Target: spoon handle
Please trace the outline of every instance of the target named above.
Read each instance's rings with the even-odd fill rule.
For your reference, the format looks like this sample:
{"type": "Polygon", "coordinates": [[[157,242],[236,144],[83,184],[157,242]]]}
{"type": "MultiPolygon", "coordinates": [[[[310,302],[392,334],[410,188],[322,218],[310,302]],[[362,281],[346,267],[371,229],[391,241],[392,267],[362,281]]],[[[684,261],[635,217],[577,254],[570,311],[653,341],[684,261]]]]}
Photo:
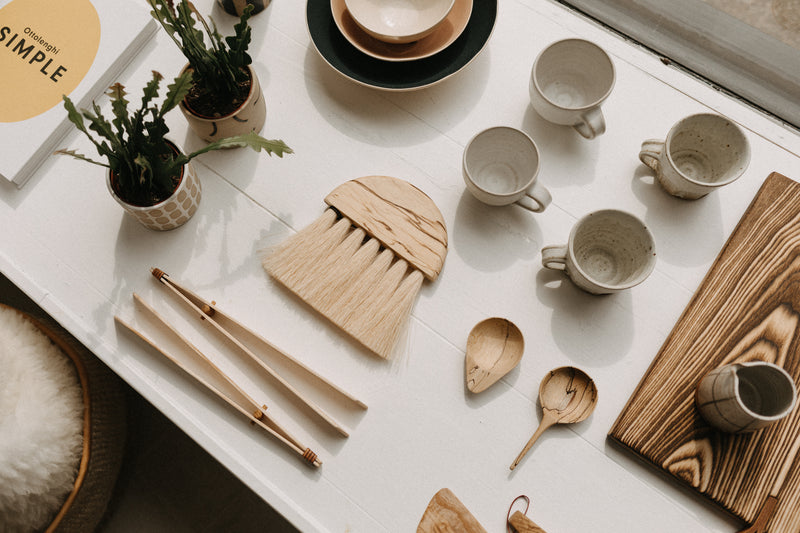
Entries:
{"type": "Polygon", "coordinates": [[[543,413],[543,417],[537,429],[528,441],[523,449],[510,466],[510,470],[514,470],[544,431],[557,422],[557,418],[551,415],[549,411],[545,410],[543,413]]]}

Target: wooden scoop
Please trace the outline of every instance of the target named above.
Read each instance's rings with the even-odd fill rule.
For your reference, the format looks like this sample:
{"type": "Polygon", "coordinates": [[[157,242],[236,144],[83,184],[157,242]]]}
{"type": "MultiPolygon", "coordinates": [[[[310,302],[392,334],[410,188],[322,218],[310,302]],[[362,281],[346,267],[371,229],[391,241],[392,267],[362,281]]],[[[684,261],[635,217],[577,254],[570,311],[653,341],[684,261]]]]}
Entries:
{"type": "Polygon", "coordinates": [[[522,334],[516,325],[506,319],[500,318],[489,318],[478,323],[471,331],[467,342],[466,357],[466,384],[469,390],[474,393],[482,392],[499,380],[519,363],[524,351],[524,342],[522,334]]]}
{"type": "Polygon", "coordinates": [[[539,390],[539,399],[543,412],[543,416],[539,426],[522,451],[510,466],[511,471],[515,468],[536,441],[546,429],[555,424],[565,424],[583,421],[591,414],[597,404],[597,389],[592,379],[582,371],[573,367],[559,367],[549,372],[542,380],[539,390]]]}

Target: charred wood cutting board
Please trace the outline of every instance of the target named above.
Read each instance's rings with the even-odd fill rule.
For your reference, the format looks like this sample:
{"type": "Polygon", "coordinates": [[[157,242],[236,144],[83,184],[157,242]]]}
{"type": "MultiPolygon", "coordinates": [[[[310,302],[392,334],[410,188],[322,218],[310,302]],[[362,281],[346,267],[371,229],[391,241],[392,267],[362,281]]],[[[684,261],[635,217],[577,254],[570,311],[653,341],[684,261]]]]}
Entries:
{"type": "Polygon", "coordinates": [[[768,522],[768,532],[800,531],[800,457],[795,457],[794,442],[800,438],[800,406],[788,417],[766,429],[745,435],[724,434],[709,427],[694,408],[694,390],[705,373],[725,363],[761,359],[781,365],[800,383],[800,356],[798,349],[800,318],[800,184],[774,172],[769,176],[748,208],[610,431],[608,436],[748,523],[753,523],[772,491],[778,502],[768,522]],[[784,481],[776,490],[776,478],[784,481]]]}

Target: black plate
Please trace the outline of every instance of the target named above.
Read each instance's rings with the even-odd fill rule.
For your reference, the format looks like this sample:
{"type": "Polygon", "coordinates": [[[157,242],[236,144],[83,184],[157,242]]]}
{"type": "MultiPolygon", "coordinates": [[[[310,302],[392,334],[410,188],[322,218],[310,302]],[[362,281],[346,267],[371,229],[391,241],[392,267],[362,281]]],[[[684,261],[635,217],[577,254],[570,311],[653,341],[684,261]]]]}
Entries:
{"type": "Polygon", "coordinates": [[[474,0],[472,13],[464,31],[452,44],[442,51],[430,57],[401,63],[385,61],[368,56],[350,44],[340,32],[333,18],[329,0],[307,0],[307,22],[310,35],[314,45],[324,60],[343,75],[359,83],[376,88],[399,91],[423,88],[438,82],[456,73],[468,64],[482,49],[491,35],[497,15],[497,0],[474,0]]]}

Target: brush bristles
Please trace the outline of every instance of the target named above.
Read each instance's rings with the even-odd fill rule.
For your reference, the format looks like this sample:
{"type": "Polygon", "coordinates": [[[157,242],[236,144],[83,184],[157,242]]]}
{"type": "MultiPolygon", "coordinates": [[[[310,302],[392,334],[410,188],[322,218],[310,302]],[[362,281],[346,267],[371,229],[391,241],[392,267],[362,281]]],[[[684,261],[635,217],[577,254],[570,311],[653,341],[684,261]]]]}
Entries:
{"type": "MultiPolygon", "coordinates": [[[[380,284],[361,305],[365,309],[372,309],[372,313],[349,314],[347,321],[342,327],[376,353],[385,358],[389,357],[407,321],[424,278],[420,271],[413,269],[408,274],[398,278],[391,278],[392,283],[387,283],[388,279],[382,280],[380,284]]],[[[407,266],[401,259],[397,264],[403,264],[398,269],[405,273],[407,266]]]]}
{"type": "Polygon", "coordinates": [[[351,228],[349,221],[345,219],[340,219],[335,224],[320,235],[318,240],[311,245],[315,249],[312,251],[313,257],[309,256],[303,267],[295,267],[297,271],[294,276],[298,281],[296,291],[301,294],[314,293],[320,288],[319,280],[327,275],[334,258],[341,256],[337,252],[342,248],[351,228]]]}
{"type": "Polygon", "coordinates": [[[381,357],[388,358],[402,331],[423,281],[423,273],[410,267],[406,261],[397,258],[391,250],[382,248],[377,240],[368,236],[362,229],[353,227],[347,218],[336,219],[337,213],[329,208],[319,219],[290,238],[270,255],[264,258],[263,265],[267,272],[340,327],[381,357]]]}
{"type": "Polygon", "coordinates": [[[291,236],[273,251],[264,257],[262,264],[266,270],[276,278],[298,278],[308,274],[308,270],[316,264],[317,259],[330,251],[336,245],[327,247],[320,245],[320,236],[332,227],[336,221],[337,217],[335,210],[327,209],[318,219],[301,231],[291,236]],[[304,250],[304,254],[294,254],[293,250],[304,250]]]}

